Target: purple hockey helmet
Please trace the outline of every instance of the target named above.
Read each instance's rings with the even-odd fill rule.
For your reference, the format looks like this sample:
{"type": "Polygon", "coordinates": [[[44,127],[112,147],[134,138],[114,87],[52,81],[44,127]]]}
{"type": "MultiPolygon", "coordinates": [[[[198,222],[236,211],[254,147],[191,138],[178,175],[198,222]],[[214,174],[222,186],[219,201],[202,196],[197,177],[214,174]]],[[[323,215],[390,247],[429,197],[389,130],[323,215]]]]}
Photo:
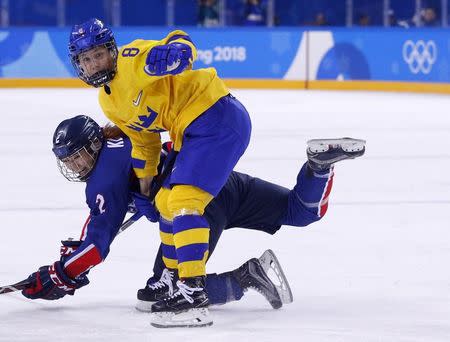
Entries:
{"type": "Polygon", "coordinates": [[[70,36],[69,43],[69,56],[78,77],[86,83],[92,86],[97,87],[103,86],[113,79],[117,70],[117,62],[118,50],[112,30],[103,24],[104,23],[98,19],[93,18],[82,24],[73,26],[70,36]],[[86,69],[82,64],[80,60],[80,55],[98,47],[103,47],[107,49],[112,59],[110,66],[91,75],[89,75],[86,69]]]}

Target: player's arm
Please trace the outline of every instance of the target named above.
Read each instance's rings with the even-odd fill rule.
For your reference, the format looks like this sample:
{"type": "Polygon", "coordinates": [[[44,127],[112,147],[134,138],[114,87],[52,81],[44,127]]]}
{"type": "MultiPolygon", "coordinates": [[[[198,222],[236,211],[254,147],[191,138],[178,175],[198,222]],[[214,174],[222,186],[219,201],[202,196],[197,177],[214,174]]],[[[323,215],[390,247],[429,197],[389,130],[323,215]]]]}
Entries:
{"type": "Polygon", "coordinates": [[[196,48],[188,34],[181,30],[177,30],[171,32],[168,36],[163,39],[150,48],[145,63],[144,71],[151,76],[156,76],[175,75],[180,73],[187,69],[192,69],[192,65],[197,57],[197,52],[196,48]]]}
{"type": "MultiPolygon", "coordinates": [[[[142,190],[148,189],[149,186],[154,176],[157,175],[157,168],[159,161],[162,144],[160,134],[155,132],[151,132],[144,130],[135,130],[123,124],[117,123],[117,126],[129,137],[132,147],[131,152],[132,162],[132,166],[136,175],[140,180],[142,190]]],[[[108,118],[113,122],[117,122],[117,109],[109,101],[105,101],[104,97],[100,95],[99,97],[99,101],[103,111],[108,118]]]]}
{"type": "Polygon", "coordinates": [[[40,267],[37,272],[32,273],[28,278],[28,282],[32,285],[22,291],[22,294],[29,299],[37,299],[54,300],[59,299],[67,295],[74,295],[76,289],[78,289],[90,283],[86,275],[88,270],[92,267],[101,262],[97,248],[92,248],[92,244],[81,241],[62,241],[61,254],[61,259],[50,265],[40,267]],[[73,258],[74,262],[71,267],[67,270],[66,258],[71,258],[76,254],[83,257],[73,258]],[[86,259],[91,261],[91,267],[86,267],[86,259]]]}
{"type": "Polygon", "coordinates": [[[40,267],[38,271],[30,275],[28,279],[32,285],[23,291],[22,294],[29,299],[37,299],[54,300],[59,299],[67,295],[74,295],[76,290],[88,284],[87,272],[93,267],[102,262],[104,258],[102,254],[106,257],[108,249],[107,243],[101,243],[109,238],[103,237],[94,229],[87,227],[89,232],[85,237],[85,241],[62,241],[63,245],[61,248],[61,259],[50,265],[40,267]]]}
{"type": "Polygon", "coordinates": [[[90,219],[83,229],[82,238],[83,240],[78,248],[76,245],[71,246],[73,252],[62,255],[61,259],[50,265],[40,267],[38,271],[30,275],[27,280],[33,285],[21,292],[26,297],[32,299],[39,299],[52,300],[59,299],[67,295],[73,295],[76,290],[88,284],[89,281],[86,275],[89,270],[103,261],[109,253],[109,247],[113,240],[125,216],[128,206],[128,189],[124,189],[113,187],[107,194],[97,193],[87,201],[91,209],[90,219]]]}
{"type": "Polygon", "coordinates": [[[131,136],[130,136],[132,143],[132,164],[135,174],[139,178],[141,193],[148,196],[150,190],[150,186],[154,176],[156,176],[158,172],[157,167],[159,163],[161,148],[161,139],[159,133],[151,133],[147,132],[145,133],[137,133],[135,139],[131,136]],[[145,136],[145,144],[141,143],[142,139],[141,134],[145,136]]]}

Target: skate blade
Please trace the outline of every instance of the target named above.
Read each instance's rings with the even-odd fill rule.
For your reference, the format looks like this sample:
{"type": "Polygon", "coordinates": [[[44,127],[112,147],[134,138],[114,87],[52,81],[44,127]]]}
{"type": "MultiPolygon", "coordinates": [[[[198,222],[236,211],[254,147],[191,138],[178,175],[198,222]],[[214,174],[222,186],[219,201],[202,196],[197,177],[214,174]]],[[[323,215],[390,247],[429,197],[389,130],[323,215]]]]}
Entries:
{"type": "Polygon", "coordinates": [[[213,323],[212,318],[210,317],[208,308],[201,308],[197,309],[192,309],[185,311],[177,313],[169,312],[162,312],[152,313],[152,318],[151,325],[157,328],[177,328],[186,327],[190,328],[197,327],[202,327],[211,326],[213,323]]]}
{"type": "Polygon", "coordinates": [[[266,273],[271,269],[274,273],[278,279],[279,284],[274,283],[283,304],[288,304],[293,302],[293,297],[291,289],[287,279],[282,269],[281,265],[277,259],[274,253],[271,249],[267,249],[259,259],[261,265],[266,273]]]}
{"type": "Polygon", "coordinates": [[[155,302],[150,302],[146,301],[138,300],[135,306],[135,308],[137,311],[144,312],[151,312],[151,307],[154,303],[155,302]]]}
{"type": "Polygon", "coordinates": [[[341,147],[343,151],[348,152],[358,152],[362,151],[365,147],[366,141],[361,139],[345,138],[341,138],[337,139],[314,139],[307,141],[307,145],[309,150],[314,153],[320,153],[328,151],[330,147],[341,147]]]}

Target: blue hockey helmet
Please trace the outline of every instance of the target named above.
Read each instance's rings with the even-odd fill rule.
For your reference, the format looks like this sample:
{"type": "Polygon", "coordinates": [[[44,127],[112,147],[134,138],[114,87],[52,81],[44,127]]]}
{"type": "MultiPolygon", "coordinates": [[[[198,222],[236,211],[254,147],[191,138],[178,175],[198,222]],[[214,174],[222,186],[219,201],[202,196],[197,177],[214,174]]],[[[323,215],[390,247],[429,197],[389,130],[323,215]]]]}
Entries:
{"type": "Polygon", "coordinates": [[[57,164],[60,171],[69,181],[86,181],[94,167],[103,142],[103,132],[101,127],[90,117],[83,115],[79,115],[63,121],[57,126],[53,136],[53,146],[52,150],[57,159],[57,164]]]}
{"type": "Polygon", "coordinates": [[[98,87],[105,85],[113,79],[117,70],[117,62],[118,50],[112,30],[106,26],[98,19],[93,18],[84,23],[78,25],[74,25],[71,32],[69,42],[69,56],[73,66],[79,78],[91,86],[98,87]],[[99,48],[100,52],[91,56],[87,56],[83,58],[90,50],[95,50],[99,48]],[[94,63],[97,57],[96,67],[89,68],[89,63],[94,63]],[[101,51],[101,47],[107,50],[101,51]]]}

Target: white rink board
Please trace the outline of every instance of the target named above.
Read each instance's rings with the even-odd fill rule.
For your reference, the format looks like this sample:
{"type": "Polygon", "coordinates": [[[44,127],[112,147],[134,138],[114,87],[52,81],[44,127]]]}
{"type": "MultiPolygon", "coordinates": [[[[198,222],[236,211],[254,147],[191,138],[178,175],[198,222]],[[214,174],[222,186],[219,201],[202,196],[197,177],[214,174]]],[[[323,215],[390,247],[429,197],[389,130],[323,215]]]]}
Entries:
{"type": "MultiPolygon", "coordinates": [[[[307,228],[284,227],[275,236],[235,229],[224,234],[208,266],[208,272],[220,272],[233,269],[249,258],[260,255],[266,248],[272,248],[283,265],[294,294],[294,302],[274,312],[258,293],[249,293],[239,302],[212,308],[214,324],[211,328],[161,330],[151,327],[148,315],[134,310],[136,290],[144,285],[151,271],[159,239],[156,225],[142,220],[121,235],[113,244],[108,260],[90,272],[91,284],[72,296],[54,302],[30,301],[18,294],[0,295],[0,341],[181,341],[231,341],[384,342],[421,341],[446,342],[450,340],[450,182],[448,174],[450,167],[450,98],[446,96],[353,92],[241,90],[233,92],[247,106],[253,121],[253,136],[248,150],[237,166],[238,170],[290,187],[294,184],[296,175],[305,158],[306,139],[348,136],[367,139],[367,153],[363,158],[338,164],[328,212],[324,220],[307,228]]],[[[66,182],[58,172],[51,150],[51,137],[58,123],[69,115],[90,114],[102,124],[106,122],[97,103],[96,90],[33,89],[23,90],[0,89],[2,120],[0,127],[0,209],[2,220],[0,244],[0,285],[6,285],[21,280],[40,266],[54,262],[59,257],[59,240],[72,236],[77,238],[88,212],[84,200],[84,185],[66,182]]]]}

